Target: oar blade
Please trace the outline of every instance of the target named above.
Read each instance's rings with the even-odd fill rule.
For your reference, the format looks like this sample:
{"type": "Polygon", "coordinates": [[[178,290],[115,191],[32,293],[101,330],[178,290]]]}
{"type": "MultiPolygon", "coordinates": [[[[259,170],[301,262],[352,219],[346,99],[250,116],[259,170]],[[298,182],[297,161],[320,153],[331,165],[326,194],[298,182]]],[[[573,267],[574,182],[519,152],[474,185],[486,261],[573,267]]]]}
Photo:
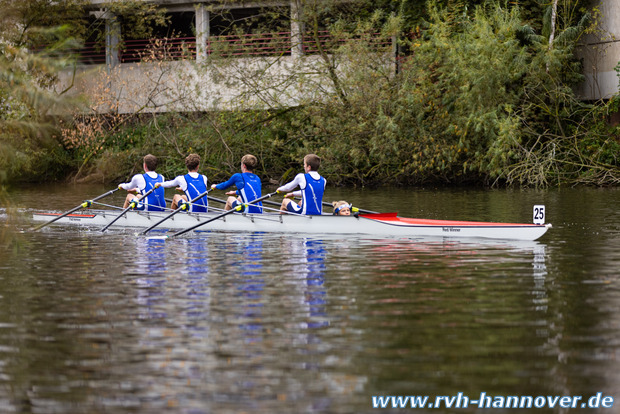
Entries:
{"type": "Polygon", "coordinates": [[[166,235],[162,235],[160,236],[148,236],[147,235],[146,240],[166,240],[171,236],[166,235]]]}

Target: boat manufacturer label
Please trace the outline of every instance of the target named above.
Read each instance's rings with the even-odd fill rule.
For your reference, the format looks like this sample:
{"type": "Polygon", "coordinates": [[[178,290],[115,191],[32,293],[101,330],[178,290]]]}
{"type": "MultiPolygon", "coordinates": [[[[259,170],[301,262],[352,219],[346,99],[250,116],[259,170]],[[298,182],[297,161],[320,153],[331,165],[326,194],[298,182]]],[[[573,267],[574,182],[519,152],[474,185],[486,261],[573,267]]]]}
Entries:
{"type": "Polygon", "coordinates": [[[460,228],[450,227],[442,227],[443,232],[460,232],[461,229],[460,228]]]}
{"type": "Polygon", "coordinates": [[[543,205],[534,205],[533,210],[533,223],[536,224],[544,224],[545,222],[545,206],[543,205]]]}

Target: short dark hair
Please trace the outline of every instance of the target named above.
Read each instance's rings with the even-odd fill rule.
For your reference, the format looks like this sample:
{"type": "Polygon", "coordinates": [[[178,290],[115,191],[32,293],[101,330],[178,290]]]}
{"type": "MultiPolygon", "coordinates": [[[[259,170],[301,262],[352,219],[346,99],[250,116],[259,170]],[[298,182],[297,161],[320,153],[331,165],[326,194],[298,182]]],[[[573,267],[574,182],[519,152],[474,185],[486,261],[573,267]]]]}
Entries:
{"type": "Polygon", "coordinates": [[[258,161],[256,157],[255,156],[250,154],[247,154],[242,157],[241,161],[242,165],[243,163],[249,171],[253,171],[258,165],[258,161]]]}
{"type": "Polygon", "coordinates": [[[188,155],[185,159],[185,164],[188,170],[192,171],[197,169],[200,163],[200,156],[197,154],[193,153],[188,155]]]}
{"type": "Polygon", "coordinates": [[[314,154],[309,154],[304,157],[304,162],[309,166],[310,166],[312,171],[318,171],[319,168],[321,163],[321,158],[314,154]]]}
{"type": "Polygon", "coordinates": [[[144,158],[144,163],[149,171],[155,171],[157,167],[158,163],[158,161],[157,157],[151,154],[147,154],[144,158]]]}

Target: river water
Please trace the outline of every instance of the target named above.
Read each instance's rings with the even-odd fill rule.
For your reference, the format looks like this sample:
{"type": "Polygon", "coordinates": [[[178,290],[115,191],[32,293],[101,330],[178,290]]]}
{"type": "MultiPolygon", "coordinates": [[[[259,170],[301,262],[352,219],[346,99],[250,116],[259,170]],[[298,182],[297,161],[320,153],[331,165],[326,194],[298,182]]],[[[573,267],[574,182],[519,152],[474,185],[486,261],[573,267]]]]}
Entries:
{"type": "MultiPolygon", "coordinates": [[[[436,396],[464,396],[477,401],[483,392],[498,404],[501,396],[532,397],[563,396],[578,397],[576,409],[562,408],[551,399],[535,412],[595,412],[581,403],[620,397],[620,189],[579,189],[541,191],[458,189],[329,189],[327,199],[345,199],[370,210],[398,211],[401,216],[515,222],[531,222],[533,204],[544,204],[553,227],[540,241],[524,243],[466,241],[385,240],[294,235],[203,233],[164,241],[135,236],[133,231],[112,230],[108,232],[49,226],[36,233],[26,231],[30,224],[1,210],[0,219],[0,413],[233,413],[516,412],[512,409],[446,408],[444,402],[432,409],[373,408],[373,396],[427,396],[436,405],[436,396]]],[[[58,186],[23,187],[9,193],[10,208],[67,210],[108,190],[99,186],[58,186]]],[[[122,193],[101,201],[122,204],[122,193]]],[[[620,412],[620,399],[612,407],[601,412],[620,412]]]]}

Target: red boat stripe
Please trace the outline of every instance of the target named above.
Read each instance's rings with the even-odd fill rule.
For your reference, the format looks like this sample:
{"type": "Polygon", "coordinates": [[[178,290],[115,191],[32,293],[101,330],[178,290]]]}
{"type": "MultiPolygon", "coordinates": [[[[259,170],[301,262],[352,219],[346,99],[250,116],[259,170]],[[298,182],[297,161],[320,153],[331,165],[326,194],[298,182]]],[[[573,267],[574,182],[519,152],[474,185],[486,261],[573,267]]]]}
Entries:
{"type": "Polygon", "coordinates": [[[359,215],[362,217],[388,224],[401,225],[435,226],[448,226],[471,227],[499,227],[508,226],[512,227],[517,226],[539,226],[534,224],[520,223],[509,223],[487,222],[464,221],[446,220],[422,219],[397,217],[397,213],[381,213],[381,214],[359,215]]]}
{"type": "MultiPolygon", "coordinates": [[[[72,217],[89,218],[93,218],[97,215],[95,214],[70,214],[65,217],[72,217]]],[[[51,216],[59,216],[62,214],[58,213],[39,213],[40,215],[51,216]]]]}

